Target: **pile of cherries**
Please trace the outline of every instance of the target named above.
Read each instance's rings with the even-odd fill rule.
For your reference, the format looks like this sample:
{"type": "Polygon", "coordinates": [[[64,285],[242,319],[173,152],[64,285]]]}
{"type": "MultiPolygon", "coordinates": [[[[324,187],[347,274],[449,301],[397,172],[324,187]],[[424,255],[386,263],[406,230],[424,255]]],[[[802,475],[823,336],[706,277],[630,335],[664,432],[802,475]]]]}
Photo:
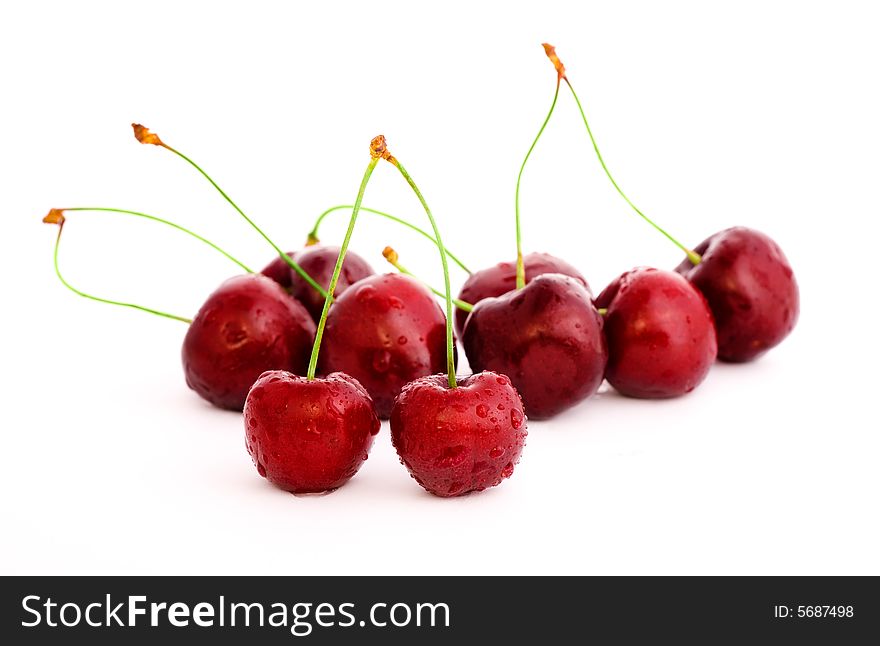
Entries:
{"type": "MultiPolygon", "coordinates": [[[[96,209],[144,217],[175,226],[224,253],[248,272],[226,280],[207,300],[192,320],[145,307],[92,296],[71,287],[58,270],[58,250],[66,212],[95,209],[53,209],[44,220],[59,226],[55,250],[55,269],[67,288],[94,300],[132,307],[190,323],[181,349],[187,386],[214,406],[244,412],[246,446],[260,475],[289,492],[310,493],[336,490],[355,474],[367,458],[382,419],[389,419],[394,447],[416,482],[435,495],[452,497],[493,486],[512,475],[526,440],[526,418],[549,419],[593,396],[604,380],[625,396],[648,399],[677,397],[695,390],[716,360],[747,363],[780,343],[793,330],[799,311],[798,289],[791,267],[776,242],[758,231],[738,226],[716,233],[692,249],[684,247],[635,208],[612,177],[593,142],[603,169],[627,204],[685,252],[686,257],[674,271],[642,267],[623,273],[595,297],[584,277],[570,263],[545,253],[521,253],[518,195],[526,155],[517,183],[517,259],[471,273],[455,299],[451,296],[447,258],[465,266],[446,250],[428,204],[401,163],[389,152],[383,136],[371,140],[369,164],[353,207],[350,224],[340,247],[318,244],[316,224],[305,248],[284,254],[197,165],[144,127],[134,125],[137,140],[172,151],[200,171],[279,254],[260,273],[251,270],[199,235],[153,216],[119,209],[96,209]],[[436,244],[444,271],[445,290],[432,290],[401,266],[395,252],[386,248],[385,256],[399,271],[377,275],[365,259],[347,249],[360,210],[397,218],[360,206],[373,170],[382,159],[398,169],[420,201],[433,229],[419,232],[436,244]],[[453,325],[474,374],[462,378],[455,375],[456,348],[453,325]],[[431,291],[445,297],[445,312],[431,291]]],[[[529,155],[552,115],[562,81],[572,87],[552,46],[544,46],[557,71],[556,95],[529,155]]],[[[576,94],[572,90],[591,140],[593,136],[576,94]]]]}

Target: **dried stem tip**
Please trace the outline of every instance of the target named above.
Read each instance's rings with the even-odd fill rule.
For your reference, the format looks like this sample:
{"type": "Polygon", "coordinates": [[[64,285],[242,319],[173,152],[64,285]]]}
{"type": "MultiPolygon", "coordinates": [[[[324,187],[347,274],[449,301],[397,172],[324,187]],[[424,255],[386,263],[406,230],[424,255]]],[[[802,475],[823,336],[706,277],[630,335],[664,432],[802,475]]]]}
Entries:
{"type": "Polygon", "coordinates": [[[62,209],[58,209],[52,208],[48,213],[42,220],[43,223],[52,224],[56,224],[62,227],[65,221],[62,209]]]}
{"type": "Polygon", "coordinates": [[[565,67],[557,55],[555,49],[555,47],[547,43],[543,43],[543,47],[547,56],[553,64],[558,74],[558,80],[560,81],[566,78],[565,67]]]}
{"type": "Polygon", "coordinates": [[[378,135],[371,140],[370,147],[370,153],[372,158],[375,159],[381,158],[396,166],[397,165],[397,161],[390,152],[387,147],[387,143],[384,135],[378,135]]]}
{"type": "Polygon", "coordinates": [[[310,232],[307,237],[307,242],[306,240],[305,246],[314,246],[318,244],[321,240],[312,232],[310,232]]]}
{"type": "Polygon", "coordinates": [[[132,123],[132,127],[134,132],[135,137],[141,144],[150,144],[165,147],[164,142],[160,139],[158,135],[152,132],[147,128],[140,124],[132,123]]]}
{"type": "Polygon", "coordinates": [[[387,245],[382,252],[385,259],[394,266],[398,262],[399,258],[398,253],[394,249],[387,245]]]}

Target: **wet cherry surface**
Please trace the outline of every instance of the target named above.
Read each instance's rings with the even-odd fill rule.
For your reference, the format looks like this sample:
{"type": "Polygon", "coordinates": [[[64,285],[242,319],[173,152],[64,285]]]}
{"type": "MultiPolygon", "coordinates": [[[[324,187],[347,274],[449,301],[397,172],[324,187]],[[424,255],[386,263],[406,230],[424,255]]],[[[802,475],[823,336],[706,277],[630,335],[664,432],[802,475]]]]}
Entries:
{"type": "Polygon", "coordinates": [[[602,382],[607,358],[607,353],[601,319],[586,288],[576,279],[558,274],[544,274],[535,278],[522,289],[509,292],[499,297],[487,298],[479,302],[466,322],[462,343],[473,371],[490,370],[509,376],[522,398],[529,417],[539,419],[552,417],[594,394],[602,382]]]}
{"type": "Polygon", "coordinates": [[[611,385],[622,394],[642,398],[666,398],[679,396],[691,391],[704,380],[715,360],[717,352],[716,339],[712,316],[704,298],[690,283],[674,272],[649,268],[637,268],[618,277],[596,298],[596,306],[606,309],[605,328],[609,356],[606,377],[611,385]]]}
{"type": "Polygon", "coordinates": [[[270,371],[262,374],[250,390],[244,409],[244,418],[247,448],[260,475],[282,489],[295,493],[317,493],[335,490],[349,480],[366,461],[375,436],[380,429],[380,422],[368,394],[356,380],[345,374],[336,373],[311,381],[284,371],[270,371]]]}
{"type": "MultiPolygon", "coordinates": [[[[280,284],[304,305],[316,323],[320,317],[325,298],[307,282],[280,257],[276,257],[260,272],[280,284]]],[[[326,290],[329,286],[339,251],[339,247],[320,245],[313,245],[287,254],[310,276],[326,290]]],[[[349,250],[345,257],[335,290],[335,297],[339,296],[352,284],[375,273],[371,266],[360,256],[349,250]]]]}
{"type": "MultiPolygon", "coordinates": [[[[303,248],[296,253],[294,259],[314,280],[326,290],[329,286],[339,251],[339,247],[331,246],[317,245],[303,248]]],[[[375,273],[371,266],[360,256],[348,249],[344,259],[334,294],[337,299],[352,284],[375,273]]],[[[324,304],[324,297],[295,272],[290,269],[291,293],[304,304],[316,322],[319,320],[324,304]]]]}
{"type": "Polygon", "coordinates": [[[241,410],[249,389],[260,374],[270,369],[282,369],[305,374],[315,333],[315,325],[305,308],[274,281],[260,274],[251,274],[231,278],[222,284],[206,301],[195,317],[186,334],[182,349],[183,368],[188,386],[209,402],[221,408],[241,410]]]}
{"type": "Polygon", "coordinates": [[[511,476],[523,450],[527,433],[525,415],[520,397],[507,377],[493,372],[481,372],[458,380],[458,387],[450,388],[446,374],[423,377],[407,385],[396,400],[391,416],[391,431],[392,441],[402,462],[416,481],[430,493],[444,497],[457,496],[495,486],[511,476]]]}
{"type": "Polygon", "coordinates": [[[406,383],[418,378],[443,371],[446,366],[446,345],[445,315],[433,295],[418,280],[399,274],[383,274],[368,277],[358,282],[339,297],[329,311],[318,367],[320,373],[344,372],[356,378],[371,395],[381,418],[389,418],[394,399],[406,383]]]}
{"type": "MultiPolygon", "coordinates": [[[[499,263],[491,267],[475,272],[467,278],[457,298],[468,303],[474,304],[486,298],[500,296],[515,289],[516,285],[516,261],[499,263]]],[[[580,282],[589,292],[589,286],[580,272],[567,262],[546,253],[529,253],[523,257],[526,283],[540,275],[550,273],[556,273],[569,276],[580,282]]],[[[468,314],[465,310],[457,309],[454,317],[457,334],[462,335],[468,314]]]]}
{"type": "Polygon", "coordinates": [[[703,257],[702,261],[695,267],[687,258],[675,269],[699,289],[706,298],[714,316],[718,339],[718,355],[720,359],[733,362],[745,362],[756,358],[785,339],[795,326],[799,313],[799,291],[791,266],[779,246],[763,233],[743,227],[734,227],[712,235],[694,249],[703,257]]]}
{"type": "MultiPolygon", "coordinates": [[[[262,269],[260,273],[268,277],[279,284],[289,291],[292,283],[292,276],[291,278],[292,268],[279,256],[277,256],[262,269]]],[[[291,259],[295,259],[296,252],[292,251],[286,253],[291,259]]]]}

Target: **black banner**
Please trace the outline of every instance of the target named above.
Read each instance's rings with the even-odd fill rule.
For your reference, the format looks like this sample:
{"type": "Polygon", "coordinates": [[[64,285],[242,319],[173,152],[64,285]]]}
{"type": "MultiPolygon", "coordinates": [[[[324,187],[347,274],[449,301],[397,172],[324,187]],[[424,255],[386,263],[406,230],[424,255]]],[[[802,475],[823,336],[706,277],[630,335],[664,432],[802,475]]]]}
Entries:
{"type": "Polygon", "coordinates": [[[0,636],[5,644],[66,643],[75,639],[90,644],[154,643],[175,644],[207,639],[212,643],[307,644],[369,643],[400,644],[471,643],[483,639],[492,644],[543,643],[715,643],[741,639],[741,643],[813,643],[836,644],[877,643],[880,638],[880,592],[875,578],[865,577],[601,577],[597,578],[511,577],[194,577],[7,577],[2,580],[0,636]]]}

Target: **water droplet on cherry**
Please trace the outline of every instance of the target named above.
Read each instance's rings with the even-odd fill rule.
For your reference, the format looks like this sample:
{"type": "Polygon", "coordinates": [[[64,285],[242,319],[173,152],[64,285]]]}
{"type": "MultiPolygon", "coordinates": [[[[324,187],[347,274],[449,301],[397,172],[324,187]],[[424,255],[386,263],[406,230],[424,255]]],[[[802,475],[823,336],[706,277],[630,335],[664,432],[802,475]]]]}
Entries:
{"type": "Polygon", "coordinates": [[[372,359],[372,367],[378,372],[387,372],[391,365],[391,353],[383,348],[374,352],[372,359]]]}
{"type": "Polygon", "coordinates": [[[511,424],[514,429],[518,429],[522,426],[524,418],[521,412],[514,407],[510,412],[510,416],[511,424]]]}

